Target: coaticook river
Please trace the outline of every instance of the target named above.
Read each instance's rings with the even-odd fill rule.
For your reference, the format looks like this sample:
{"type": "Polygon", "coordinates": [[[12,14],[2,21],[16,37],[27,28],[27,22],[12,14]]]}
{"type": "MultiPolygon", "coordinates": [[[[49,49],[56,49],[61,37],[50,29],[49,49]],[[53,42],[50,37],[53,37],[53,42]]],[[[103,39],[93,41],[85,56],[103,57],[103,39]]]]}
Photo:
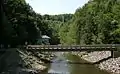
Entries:
{"type": "Polygon", "coordinates": [[[57,52],[54,53],[57,57],[52,60],[53,63],[48,64],[49,66],[49,67],[46,73],[44,74],[110,74],[105,71],[100,70],[96,67],[94,66],[96,65],[88,64],[83,64],[83,63],[87,62],[79,58],[81,57],[77,56],[76,56],[69,53],[57,52]]]}

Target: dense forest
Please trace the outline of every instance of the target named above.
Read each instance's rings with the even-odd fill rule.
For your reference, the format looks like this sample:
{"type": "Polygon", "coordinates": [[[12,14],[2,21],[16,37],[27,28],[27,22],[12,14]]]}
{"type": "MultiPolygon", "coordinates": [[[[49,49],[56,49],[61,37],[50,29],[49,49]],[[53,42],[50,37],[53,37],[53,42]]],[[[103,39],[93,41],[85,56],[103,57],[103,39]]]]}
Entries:
{"type": "Polygon", "coordinates": [[[18,45],[24,45],[26,41],[29,44],[37,44],[37,39],[42,37],[40,36],[43,35],[48,35],[50,38],[51,36],[50,43],[53,44],[103,44],[120,43],[120,0],[91,0],[82,7],[78,8],[74,14],[68,14],[52,15],[44,14],[46,15],[41,15],[35,12],[30,5],[25,2],[25,0],[1,0],[1,13],[2,21],[0,25],[0,34],[1,32],[0,39],[0,44],[7,45],[15,46],[18,45]]]}
{"type": "Polygon", "coordinates": [[[19,44],[25,44],[23,43],[28,42],[30,44],[35,44],[36,40],[39,36],[40,35],[40,31],[42,31],[42,29],[45,29],[45,31],[47,30],[46,25],[42,20],[42,17],[38,14],[34,12],[30,5],[25,2],[25,0],[1,0],[3,1],[2,6],[3,14],[2,12],[3,20],[2,25],[0,27],[2,28],[1,31],[2,29],[1,33],[2,31],[1,37],[3,38],[0,38],[1,40],[0,39],[1,44],[15,46],[19,44]]]}
{"type": "Polygon", "coordinates": [[[0,27],[1,33],[0,40],[0,44],[2,44],[6,46],[10,45],[14,47],[18,45],[24,45],[26,41],[29,44],[37,44],[37,39],[41,38],[41,35],[47,35],[51,37],[50,43],[52,44],[56,44],[60,43],[59,37],[58,34],[59,29],[58,31],[59,26],[63,24],[65,22],[66,22],[72,18],[72,14],[68,14],[52,15],[41,15],[35,12],[29,4],[27,4],[25,0],[1,0],[1,10],[0,8],[1,12],[2,20],[0,27]]]}
{"type": "Polygon", "coordinates": [[[50,36],[51,40],[50,38],[50,42],[52,45],[59,44],[60,44],[59,32],[60,28],[63,24],[73,18],[71,17],[74,15],[70,14],[66,14],[52,15],[46,15],[48,14],[42,16],[44,21],[48,24],[49,30],[48,34],[46,35],[50,36]]]}
{"type": "Polygon", "coordinates": [[[91,0],[81,8],[78,8],[73,16],[73,18],[62,26],[59,33],[60,38],[60,42],[63,44],[105,44],[120,43],[120,0],[91,0]]]}

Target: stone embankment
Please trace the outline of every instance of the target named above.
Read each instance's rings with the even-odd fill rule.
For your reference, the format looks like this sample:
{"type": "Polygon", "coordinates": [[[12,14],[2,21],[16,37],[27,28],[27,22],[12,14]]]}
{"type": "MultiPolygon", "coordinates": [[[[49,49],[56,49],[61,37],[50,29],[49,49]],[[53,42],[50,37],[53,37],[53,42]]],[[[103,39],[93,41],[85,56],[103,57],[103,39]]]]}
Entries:
{"type": "Polygon", "coordinates": [[[94,63],[98,62],[103,59],[107,58],[111,56],[111,52],[109,51],[97,51],[95,52],[91,52],[86,55],[83,55],[81,58],[89,62],[94,63]]]}
{"type": "MultiPolygon", "coordinates": [[[[79,56],[83,59],[91,63],[94,63],[106,58],[110,57],[111,56],[111,52],[109,51],[97,51],[93,52],[86,52],[72,53],[79,56]]],[[[111,58],[107,60],[105,60],[97,65],[101,70],[104,70],[111,73],[116,74],[120,74],[120,56],[117,56],[117,58],[111,58]]],[[[119,53],[120,55],[120,52],[119,53]]]]}
{"type": "Polygon", "coordinates": [[[120,74],[120,57],[116,58],[112,58],[103,62],[99,64],[99,68],[102,70],[105,70],[114,74],[120,74]]]}
{"type": "Polygon", "coordinates": [[[7,50],[4,54],[0,56],[0,74],[40,74],[46,70],[47,68],[45,65],[46,60],[48,62],[50,62],[50,61],[54,56],[49,53],[36,52],[23,50],[17,49],[7,49],[7,50]],[[43,59],[44,57],[44,60],[41,60],[41,58],[43,59]]]}

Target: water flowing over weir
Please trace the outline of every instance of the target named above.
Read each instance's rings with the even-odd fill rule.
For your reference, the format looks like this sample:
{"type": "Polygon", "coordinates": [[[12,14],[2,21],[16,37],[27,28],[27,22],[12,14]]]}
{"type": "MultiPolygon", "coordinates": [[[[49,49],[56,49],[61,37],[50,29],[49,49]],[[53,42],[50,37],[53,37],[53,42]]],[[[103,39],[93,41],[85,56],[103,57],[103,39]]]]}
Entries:
{"type": "Polygon", "coordinates": [[[52,60],[52,63],[49,64],[50,66],[48,70],[47,74],[110,74],[104,71],[99,70],[98,68],[91,64],[82,64],[83,61],[84,63],[87,62],[81,59],[79,58],[81,57],[73,55],[70,53],[56,52],[54,53],[57,57],[52,60]],[[79,62],[81,63],[78,63],[79,62]]]}

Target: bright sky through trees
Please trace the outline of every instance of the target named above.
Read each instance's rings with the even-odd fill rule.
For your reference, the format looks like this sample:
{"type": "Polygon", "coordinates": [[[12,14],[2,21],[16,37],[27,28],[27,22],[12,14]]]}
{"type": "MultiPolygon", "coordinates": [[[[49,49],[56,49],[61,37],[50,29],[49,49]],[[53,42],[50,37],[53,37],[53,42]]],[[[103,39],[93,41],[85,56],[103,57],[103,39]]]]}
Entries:
{"type": "Polygon", "coordinates": [[[75,11],[78,7],[82,7],[84,4],[88,2],[88,0],[26,0],[27,4],[28,2],[36,12],[42,14],[43,15],[44,14],[48,14],[52,15],[57,14],[72,13],[76,12],[75,11]]]}

